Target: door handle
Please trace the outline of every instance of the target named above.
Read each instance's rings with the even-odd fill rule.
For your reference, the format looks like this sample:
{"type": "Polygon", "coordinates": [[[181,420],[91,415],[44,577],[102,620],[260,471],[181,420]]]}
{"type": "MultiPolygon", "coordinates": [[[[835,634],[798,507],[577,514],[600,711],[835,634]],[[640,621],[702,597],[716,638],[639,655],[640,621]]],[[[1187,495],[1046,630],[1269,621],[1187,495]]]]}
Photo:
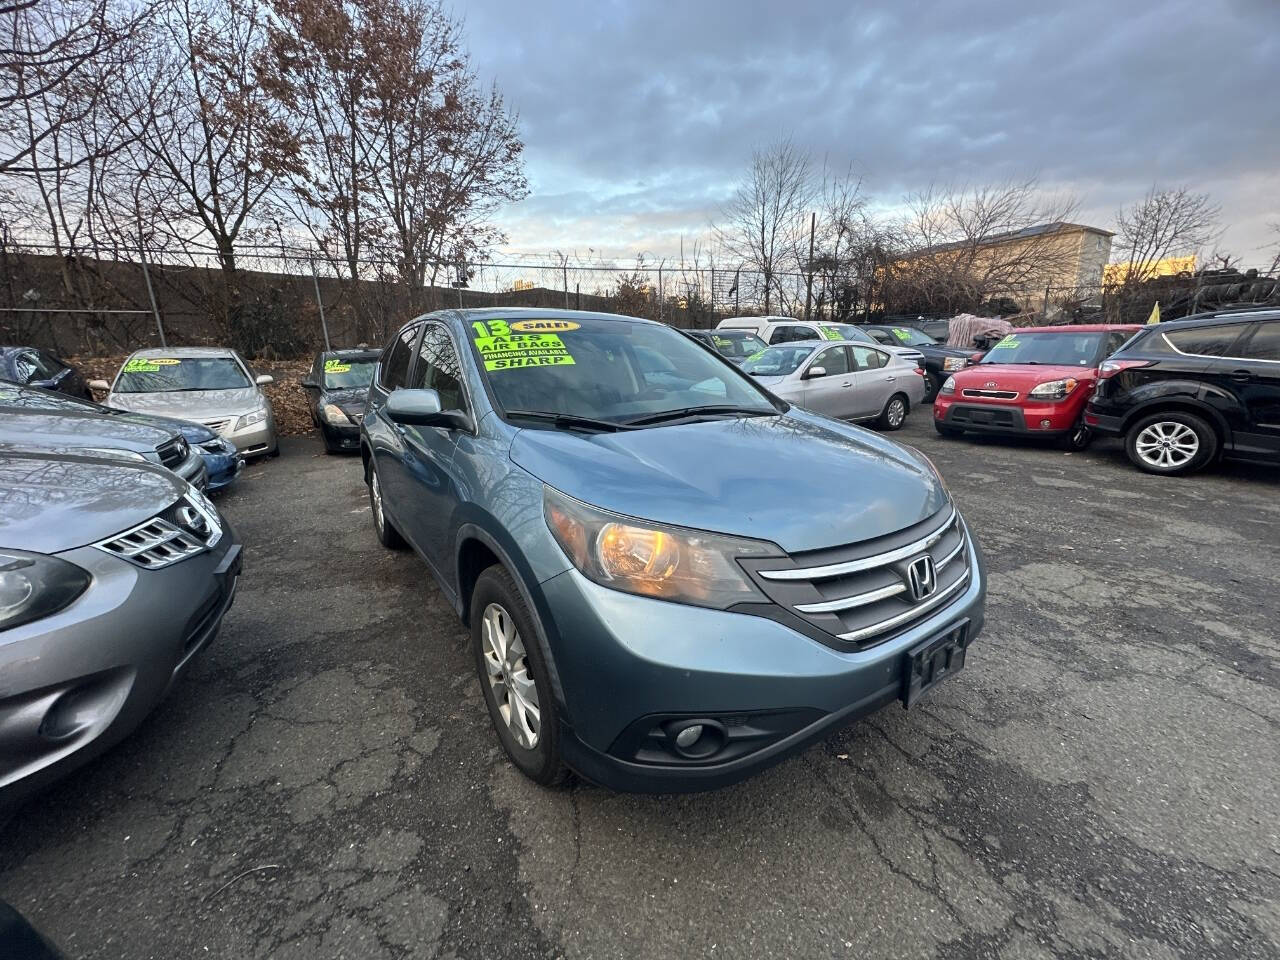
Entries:
{"type": "Polygon", "coordinates": [[[896,381],[896,377],[894,376],[888,376],[885,378],[886,382],[892,382],[896,381]]]}
{"type": "Polygon", "coordinates": [[[848,388],[852,386],[852,382],[846,381],[839,384],[843,388],[848,388]]]}
{"type": "Polygon", "coordinates": [[[1253,377],[1250,371],[1246,369],[1238,369],[1231,372],[1230,377],[1237,382],[1247,382],[1253,377]]]}

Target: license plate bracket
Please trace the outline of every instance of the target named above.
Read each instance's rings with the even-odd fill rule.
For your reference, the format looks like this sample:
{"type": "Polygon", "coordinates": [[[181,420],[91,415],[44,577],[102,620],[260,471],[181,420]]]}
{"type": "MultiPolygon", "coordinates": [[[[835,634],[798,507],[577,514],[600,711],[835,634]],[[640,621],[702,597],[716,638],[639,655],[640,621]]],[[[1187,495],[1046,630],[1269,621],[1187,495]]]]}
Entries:
{"type": "Polygon", "coordinates": [[[968,619],[949,626],[946,631],[920,643],[906,652],[901,698],[905,708],[910,708],[925,694],[963,668],[969,642],[968,619]]]}

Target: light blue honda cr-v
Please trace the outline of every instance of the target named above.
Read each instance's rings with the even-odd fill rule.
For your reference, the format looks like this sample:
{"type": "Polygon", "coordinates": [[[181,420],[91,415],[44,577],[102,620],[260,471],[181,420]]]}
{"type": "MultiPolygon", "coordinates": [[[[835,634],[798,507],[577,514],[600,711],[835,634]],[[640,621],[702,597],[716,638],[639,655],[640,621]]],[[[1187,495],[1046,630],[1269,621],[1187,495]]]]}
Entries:
{"type": "Polygon", "coordinates": [[[774,762],[841,724],[898,699],[907,705],[959,668],[982,625],[985,581],[980,553],[933,466],[919,453],[861,428],[805,412],[770,395],[735,367],[662,324],[581,312],[507,309],[442,312],[416,319],[399,331],[382,355],[362,425],[361,446],[377,535],[388,548],[409,543],[423,557],[472,633],[477,671],[498,736],[515,765],[538,783],[556,783],[570,768],[592,781],[622,790],[683,791],[725,785],[774,762]]]}

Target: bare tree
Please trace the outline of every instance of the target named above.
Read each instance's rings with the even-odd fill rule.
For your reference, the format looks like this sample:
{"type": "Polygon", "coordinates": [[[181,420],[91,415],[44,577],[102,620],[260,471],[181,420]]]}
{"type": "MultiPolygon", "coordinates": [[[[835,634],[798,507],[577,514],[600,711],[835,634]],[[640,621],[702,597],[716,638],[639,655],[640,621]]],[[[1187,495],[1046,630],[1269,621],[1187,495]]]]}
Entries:
{"type": "Polygon", "coordinates": [[[1116,215],[1116,238],[1112,259],[1124,265],[1119,281],[1121,286],[1129,287],[1145,282],[1157,274],[1159,262],[1171,256],[1195,253],[1218,238],[1220,207],[1212,203],[1208,194],[1191,192],[1187,187],[1161,189],[1153,185],[1142,200],[1128,207],[1121,208],[1116,215]]]}
{"type": "Polygon", "coordinates": [[[762,150],[755,151],[743,182],[720,212],[720,222],[711,227],[721,248],[745,267],[763,276],[764,309],[770,313],[776,295],[781,310],[791,307],[796,292],[784,281],[784,271],[800,272],[797,254],[807,242],[805,215],[810,210],[816,191],[811,161],[808,156],[789,139],[782,139],[762,150]]]}
{"type": "Polygon", "coordinates": [[[976,187],[931,187],[908,198],[908,214],[901,226],[905,251],[887,267],[886,306],[892,311],[950,312],[973,309],[994,297],[1027,299],[1047,286],[1076,282],[1069,269],[1078,261],[1078,250],[1063,238],[1063,228],[1078,206],[1073,198],[1045,196],[1034,179],[976,187]]]}
{"type": "Polygon", "coordinates": [[[213,312],[226,322],[228,337],[250,351],[261,338],[244,312],[245,298],[237,261],[237,243],[266,218],[273,191],[282,177],[296,166],[297,140],[286,121],[284,107],[264,89],[258,70],[265,50],[266,28],[259,8],[247,0],[164,0],[144,54],[136,59],[112,106],[134,136],[133,163],[136,170],[149,172],[148,212],[160,235],[185,245],[204,240],[212,246],[221,275],[221,288],[211,291],[213,312]]]}

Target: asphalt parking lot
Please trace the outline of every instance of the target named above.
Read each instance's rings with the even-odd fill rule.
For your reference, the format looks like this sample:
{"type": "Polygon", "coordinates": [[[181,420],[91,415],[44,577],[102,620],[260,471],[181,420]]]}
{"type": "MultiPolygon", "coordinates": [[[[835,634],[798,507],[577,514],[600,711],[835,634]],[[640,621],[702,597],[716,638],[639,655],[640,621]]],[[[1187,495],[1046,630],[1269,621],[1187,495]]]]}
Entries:
{"type": "Polygon", "coordinates": [[[1280,472],[1232,464],[1185,481],[1139,475],[1110,441],[1079,455],[1031,445],[940,440],[922,410],[900,435],[936,461],[987,554],[990,576],[987,627],[962,673],[909,713],[894,705],[742,785],[713,793],[675,797],[615,795],[585,784],[550,792],[522,780],[500,752],[481,699],[462,629],[412,554],[384,552],[374,540],[358,459],[324,457],[317,440],[289,441],[280,460],[253,465],[220,504],[247,545],[241,592],[219,638],[176,692],[129,740],[23,808],[0,831],[0,893],[74,956],[93,957],[1140,957],[1255,958],[1280,956],[1280,595],[1275,564],[1280,472]]]}

